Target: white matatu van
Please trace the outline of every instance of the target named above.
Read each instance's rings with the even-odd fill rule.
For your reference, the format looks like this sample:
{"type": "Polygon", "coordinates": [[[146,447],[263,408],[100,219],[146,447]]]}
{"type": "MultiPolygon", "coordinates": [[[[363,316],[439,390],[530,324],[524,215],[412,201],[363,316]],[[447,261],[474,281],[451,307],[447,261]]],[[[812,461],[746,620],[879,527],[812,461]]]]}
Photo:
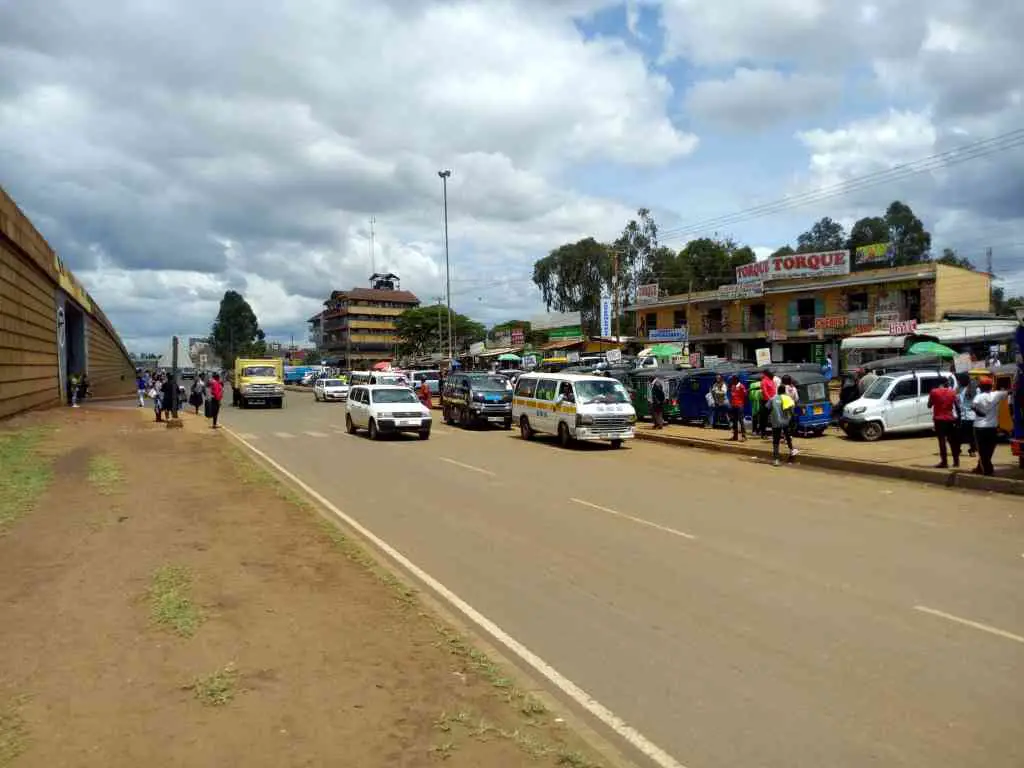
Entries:
{"type": "Polygon", "coordinates": [[[613,378],[561,373],[525,373],[518,379],[513,398],[513,421],[518,424],[523,438],[530,439],[537,433],[557,435],[563,447],[568,447],[574,440],[609,441],[613,448],[619,448],[624,440],[633,438],[636,415],[624,386],[613,378]]]}

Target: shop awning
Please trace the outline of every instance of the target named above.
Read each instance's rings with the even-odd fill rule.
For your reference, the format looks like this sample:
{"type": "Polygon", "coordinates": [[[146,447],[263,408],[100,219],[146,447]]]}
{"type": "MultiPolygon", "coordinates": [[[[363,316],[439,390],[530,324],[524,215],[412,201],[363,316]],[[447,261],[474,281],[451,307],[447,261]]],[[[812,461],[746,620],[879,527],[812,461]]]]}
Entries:
{"type": "Polygon", "coordinates": [[[858,349],[894,349],[903,350],[907,336],[878,335],[855,335],[842,340],[840,347],[843,351],[858,349]]]}

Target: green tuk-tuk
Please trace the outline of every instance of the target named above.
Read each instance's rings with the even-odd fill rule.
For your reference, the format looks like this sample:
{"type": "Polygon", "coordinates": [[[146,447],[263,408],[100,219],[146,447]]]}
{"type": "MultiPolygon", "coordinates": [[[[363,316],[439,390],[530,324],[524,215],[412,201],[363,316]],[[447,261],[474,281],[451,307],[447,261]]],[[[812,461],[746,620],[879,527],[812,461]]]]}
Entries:
{"type": "Polygon", "coordinates": [[[629,394],[638,419],[651,419],[651,391],[654,380],[660,377],[665,388],[665,396],[664,417],[667,422],[681,420],[678,392],[681,383],[687,375],[687,371],[673,368],[648,368],[634,370],[629,372],[624,383],[629,394]]]}

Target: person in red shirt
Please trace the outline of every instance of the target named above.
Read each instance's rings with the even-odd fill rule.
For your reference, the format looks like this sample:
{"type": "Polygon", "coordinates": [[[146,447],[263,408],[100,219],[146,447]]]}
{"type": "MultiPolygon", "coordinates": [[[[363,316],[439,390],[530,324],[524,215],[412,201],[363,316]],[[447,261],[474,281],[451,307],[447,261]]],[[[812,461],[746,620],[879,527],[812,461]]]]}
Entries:
{"type": "Polygon", "coordinates": [[[210,416],[212,419],[212,428],[218,428],[218,420],[219,412],[223,395],[223,386],[219,373],[214,373],[209,385],[210,399],[210,416]]]}
{"type": "Polygon", "coordinates": [[[761,386],[762,406],[759,412],[761,433],[763,438],[769,435],[768,428],[768,424],[771,407],[771,402],[777,393],[777,387],[775,383],[773,370],[767,369],[762,373],[761,386]]]}
{"type": "Polygon", "coordinates": [[[954,469],[959,467],[960,450],[959,429],[958,423],[960,419],[959,404],[954,390],[949,387],[947,381],[943,378],[939,386],[931,390],[928,397],[928,407],[932,409],[934,428],[939,445],[940,463],[935,466],[939,468],[948,468],[947,449],[948,442],[952,455],[954,469]]]}
{"type": "Polygon", "coordinates": [[[730,411],[733,433],[730,441],[746,441],[746,435],[744,417],[744,410],[747,400],[747,389],[737,375],[733,375],[730,380],[729,397],[730,411]]]}

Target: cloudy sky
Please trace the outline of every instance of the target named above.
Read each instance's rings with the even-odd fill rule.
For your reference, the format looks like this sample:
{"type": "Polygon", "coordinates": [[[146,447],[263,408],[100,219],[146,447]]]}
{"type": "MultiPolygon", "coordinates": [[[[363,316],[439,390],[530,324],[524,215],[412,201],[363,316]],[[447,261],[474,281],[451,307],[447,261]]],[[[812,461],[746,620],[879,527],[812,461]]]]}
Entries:
{"type": "Polygon", "coordinates": [[[488,324],[540,311],[531,262],[555,246],[587,235],[612,238],[639,206],[652,208],[670,246],[718,230],[767,252],[789,241],[824,214],[848,223],[899,198],[909,203],[933,232],[936,244],[982,261],[987,246],[1012,293],[1024,293],[1024,19],[1020,0],[664,0],[503,0],[436,2],[413,0],[266,2],[179,0],[0,0],[0,181],[97,298],[133,350],[160,348],[169,334],[205,334],[225,288],[243,291],[271,337],[305,339],[305,322],[331,290],[366,284],[370,272],[369,219],[376,217],[375,267],[394,271],[425,303],[442,294],[444,270],[440,168],[450,168],[449,213],[453,305],[488,324]],[[826,196],[814,191],[936,155],[916,174],[896,172],[845,194],[826,196]],[[806,203],[752,217],[748,209],[803,192],[806,203]]]}

